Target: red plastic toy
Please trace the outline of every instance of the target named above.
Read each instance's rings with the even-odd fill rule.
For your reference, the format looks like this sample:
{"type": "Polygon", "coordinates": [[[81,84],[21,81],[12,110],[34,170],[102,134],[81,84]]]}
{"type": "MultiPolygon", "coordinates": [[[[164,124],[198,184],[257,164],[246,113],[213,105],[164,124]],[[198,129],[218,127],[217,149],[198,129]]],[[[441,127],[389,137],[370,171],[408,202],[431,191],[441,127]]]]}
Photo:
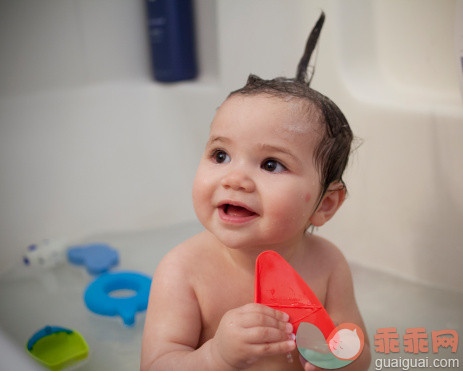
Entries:
{"type": "Polygon", "coordinates": [[[290,322],[294,328],[295,334],[301,322],[308,322],[313,324],[318,327],[326,339],[328,338],[335,326],[325,309],[311,289],[286,260],[277,253],[273,251],[265,251],[259,255],[256,261],[255,278],[255,302],[263,304],[273,308],[287,313],[290,317],[290,322]]]}

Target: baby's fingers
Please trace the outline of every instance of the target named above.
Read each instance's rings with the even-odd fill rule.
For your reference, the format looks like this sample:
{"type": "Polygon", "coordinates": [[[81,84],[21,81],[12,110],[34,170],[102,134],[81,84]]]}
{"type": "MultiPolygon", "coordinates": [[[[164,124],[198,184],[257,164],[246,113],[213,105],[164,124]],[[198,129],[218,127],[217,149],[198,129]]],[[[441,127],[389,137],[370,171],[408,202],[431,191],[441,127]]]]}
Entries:
{"type": "Polygon", "coordinates": [[[289,320],[289,316],[287,313],[280,311],[274,309],[264,305],[256,303],[249,303],[240,308],[241,313],[252,313],[250,312],[258,313],[271,317],[279,321],[286,322],[289,320]]]}
{"type": "Polygon", "coordinates": [[[245,330],[247,334],[247,341],[252,344],[273,343],[288,340],[290,335],[292,331],[292,327],[289,323],[287,328],[263,327],[258,327],[250,328],[245,330]]]}
{"type": "Polygon", "coordinates": [[[242,327],[247,328],[255,328],[259,327],[266,328],[266,327],[278,329],[279,330],[290,334],[293,330],[293,327],[291,323],[279,320],[273,317],[260,313],[247,313],[242,315],[241,322],[242,327]]]}
{"type": "Polygon", "coordinates": [[[286,312],[279,311],[261,304],[254,303],[243,306],[239,309],[241,326],[245,328],[262,327],[272,327],[290,333],[293,331],[292,326],[289,322],[289,316],[286,312]]]}
{"type": "Polygon", "coordinates": [[[268,356],[272,355],[285,354],[293,351],[296,347],[295,340],[284,340],[286,341],[275,342],[271,343],[257,344],[252,345],[257,356],[268,356]]]}

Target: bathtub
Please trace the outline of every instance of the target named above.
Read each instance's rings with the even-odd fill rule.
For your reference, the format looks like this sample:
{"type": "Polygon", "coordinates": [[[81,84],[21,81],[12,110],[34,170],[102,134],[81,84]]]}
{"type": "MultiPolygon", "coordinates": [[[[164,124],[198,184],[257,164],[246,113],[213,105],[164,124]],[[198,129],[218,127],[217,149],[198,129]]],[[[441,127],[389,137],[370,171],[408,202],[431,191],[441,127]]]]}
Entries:
{"type": "MultiPolygon", "coordinates": [[[[83,268],[64,263],[28,277],[1,280],[0,285],[0,369],[40,369],[29,358],[24,349],[24,345],[33,333],[46,325],[56,325],[75,329],[83,335],[90,348],[89,357],[79,365],[81,370],[138,370],[145,313],[137,314],[134,327],[125,327],[120,318],[99,316],[86,309],[82,298],[85,287],[94,279],[83,268]]],[[[388,358],[411,358],[409,354],[403,352],[401,340],[401,351],[392,356],[374,352],[374,337],[378,329],[392,327],[402,336],[407,328],[424,327],[431,337],[431,331],[452,329],[463,335],[463,294],[430,287],[381,272],[351,262],[357,300],[365,321],[372,350],[373,359],[370,370],[379,369],[379,363],[388,358]]],[[[101,234],[82,239],[81,243],[104,242],[118,249],[121,263],[115,270],[136,270],[151,276],[161,258],[175,245],[201,230],[197,221],[143,232],[101,234]]],[[[423,358],[457,359],[463,367],[462,350],[454,354],[448,349],[441,349],[436,355],[430,353],[414,355],[423,358]]]]}

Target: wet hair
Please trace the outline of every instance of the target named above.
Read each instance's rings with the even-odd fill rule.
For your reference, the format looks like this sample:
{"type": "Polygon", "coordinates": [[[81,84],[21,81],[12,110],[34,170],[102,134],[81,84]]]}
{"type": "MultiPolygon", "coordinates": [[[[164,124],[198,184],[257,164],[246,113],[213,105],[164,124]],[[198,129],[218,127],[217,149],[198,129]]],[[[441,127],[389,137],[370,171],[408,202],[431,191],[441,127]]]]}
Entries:
{"type": "Polygon", "coordinates": [[[270,80],[265,80],[253,74],[249,76],[245,86],[230,93],[229,97],[237,94],[250,95],[256,95],[263,94],[288,100],[294,97],[300,99],[306,111],[306,116],[317,120],[321,130],[321,137],[314,150],[314,162],[320,175],[321,191],[319,201],[334,182],[339,182],[341,186],[345,188],[342,176],[347,165],[353,138],[353,133],[345,117],[337,105],[327,97],[309,86],[313,77],[314,67],[312,67],[310,76],[308,76],[308,65],[318,40],[325,18],[323,11],[310,34],[303,54],[298,65],[295,78],[278,77],[270,80]]]}

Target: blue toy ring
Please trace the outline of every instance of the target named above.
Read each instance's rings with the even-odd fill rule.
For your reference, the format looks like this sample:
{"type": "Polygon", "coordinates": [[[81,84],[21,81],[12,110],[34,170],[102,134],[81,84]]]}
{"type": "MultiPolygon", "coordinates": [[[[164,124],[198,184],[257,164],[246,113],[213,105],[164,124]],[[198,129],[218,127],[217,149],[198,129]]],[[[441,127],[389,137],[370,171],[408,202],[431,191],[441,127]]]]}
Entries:
{"type": "Polygon", "coordinates": [[[111,316],[121,316],[125,325],[130,326],[134,325],[136,312],[146,310],[148,302],[151,280],[148,276],[135,272],[127,272],[104,273],[87,286],[84,296],[84,300],[88,309],[97,314],[111,316]],[[118,290],[132,290],[136,292],[136,295],[125,297],[116,297],[110,296],[110,293],[118,290]]]}

